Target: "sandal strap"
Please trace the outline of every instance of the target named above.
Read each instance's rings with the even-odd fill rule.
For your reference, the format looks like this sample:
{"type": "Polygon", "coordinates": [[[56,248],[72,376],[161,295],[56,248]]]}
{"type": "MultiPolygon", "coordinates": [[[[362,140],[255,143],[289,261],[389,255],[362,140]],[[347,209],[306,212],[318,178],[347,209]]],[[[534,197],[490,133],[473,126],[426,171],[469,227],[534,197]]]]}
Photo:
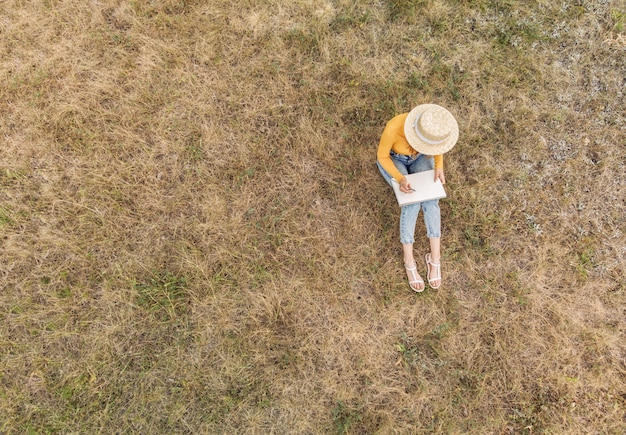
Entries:
{"type": "MultiPolygon", "coordinates": [[[[441,273],[441,268],[440,270],[441,263],[435,263],[430,260],[431,256],[429,252],[425,257],[428,269],[427,272],[427,278],[430,285],[433,282],[440,281],[442,280],[441,273]],[[436,272],[437,272],[435,277],[431,278],[430,275],[430,266],[436,267],[437,268],[436,272]]],[[[439,287],[438,285],[437,288],[439,287]]]]}
{"type": "Polygon", "coordinates": [[[404,266],[407,271],[413,272],[415,273],[411,273],[413,280],[409,279],[409,284],[422,284],[424,283],[423,279],[419,279],[417,273],[417,265],[415,261],[413,265],[414,266],[410,267],[409,267],[405,264],[404,266]]]}
{"type": "MultiPolygon", "coordinates": [[[[437,267],[440,267],[441,265],[441,263],[435,263],[431,261],[428,259],[427,258],[427,263],[430,265],[437,267]]],[[[428,258],[430,258],[429,256],[428,258]]]]}

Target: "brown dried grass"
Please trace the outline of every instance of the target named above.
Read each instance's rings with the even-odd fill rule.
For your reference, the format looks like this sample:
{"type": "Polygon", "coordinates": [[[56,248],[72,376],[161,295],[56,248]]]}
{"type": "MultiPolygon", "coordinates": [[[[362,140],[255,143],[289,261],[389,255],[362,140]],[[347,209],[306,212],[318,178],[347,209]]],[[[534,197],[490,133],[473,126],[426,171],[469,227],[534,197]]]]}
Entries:
{"type": "MultiPolygon", "coordinates": [[[[616,1],[562,3],[498,1],[390,0],[385,2],[311,1],[100,1],[94,2],[9,0],[0,4],[0,102],[0,199],[1,427],[3,432],[280,433],[623,433],[626,428],[624,209],[624,2],[616,1]],[[424,101],[437,101],[458,115],[462,139],[446,159],[449,198],[443,203],[445,287],[418,295],[408,289],[399,258],[396,205],[374,165],[375,148],[386,119],[424,101]]],[[[415,249],[423,253],[427,242],[420,237],[415,249]]]]}

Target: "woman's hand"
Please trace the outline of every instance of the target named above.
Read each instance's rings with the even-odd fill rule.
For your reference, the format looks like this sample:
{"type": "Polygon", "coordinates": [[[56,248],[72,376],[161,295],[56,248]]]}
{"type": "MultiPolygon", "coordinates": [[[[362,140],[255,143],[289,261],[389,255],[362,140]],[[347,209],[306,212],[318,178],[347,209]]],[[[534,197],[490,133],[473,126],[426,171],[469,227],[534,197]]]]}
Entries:
{"type": "Polygon", "coordinates": [[[409,193],[414,191],[411,186],[406,177],[404,177],[400,180],[399,184],[400,184],[399,190],[404,193],[409,193]]]}
{"type": "Polygon", "coordinates": [[[440,180],[442,184],[445,184],[445,180],[444,171],[441,167],[440,169],[435,169],[435,179],[434,181],[440,180]]]}

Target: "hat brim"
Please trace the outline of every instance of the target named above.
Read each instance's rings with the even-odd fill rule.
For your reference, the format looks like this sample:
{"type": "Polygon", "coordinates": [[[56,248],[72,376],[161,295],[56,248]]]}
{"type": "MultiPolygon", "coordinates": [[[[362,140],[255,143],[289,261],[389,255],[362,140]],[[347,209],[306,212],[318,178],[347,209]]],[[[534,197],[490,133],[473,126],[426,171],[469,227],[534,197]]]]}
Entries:
{"type": "Polygon", "coordinates": [[[404,124],[404,133],[407,141],[412,148],[421,154],[430,155],[439,155],[444,153],[453,148],[458,140],[459,134],[458,124],[453,116],[447,109],[435,104],[424,104],[415,107],[408,114],[404,124]],[[417,118],[427,110],[433,108],[437,108],[445,110],[450,114],[450,121],[449,129],[450,133],[446,139],[442,142],[435,144],[425,142],[419,138],[413,127],[417,118]]]}

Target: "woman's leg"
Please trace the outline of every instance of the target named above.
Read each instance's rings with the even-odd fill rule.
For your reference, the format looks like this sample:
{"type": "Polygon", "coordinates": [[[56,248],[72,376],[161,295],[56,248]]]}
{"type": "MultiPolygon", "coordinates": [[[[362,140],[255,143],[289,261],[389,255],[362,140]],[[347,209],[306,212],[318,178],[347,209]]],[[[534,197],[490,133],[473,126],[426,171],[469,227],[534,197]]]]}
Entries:
{"type": "MultiPolygon", "coordinates": [[[[401,207],[400,219],[399,224],[400,228],[400,240],[403,245],[413,245],[414,241],[415,226],[421,206],[418,202],[417,204],[411,204],[401,207]]],[[[393,159],[396,168],[404,175],[408,175],[409,169],[403,162],[393,159]]],[[[391,175],[387,173],[377,161],[377,165],[383,177],[391,187],[392,184],[392,179],[391,175]]]]}
{"type": "MultiPolygon", "coordinates": [[[[414,241],[414,235],[417,218],[421,207],[419,203],[415,204],[412,204],[401,207],[400,220],[399,219],[400,240],[403,245],[413,245],[414,241]]],[[[403,162],[393,159],[396,168],[404,175],[408,175],[409,169],[403,162]]],[[[391,175],[387,173],[377,161],[377,165],[383,177],[391,187],[392,184],[392,179],[391,175]]],[[[410,260],[411,258],[405,258],[410,260]]]]}
{"type": "Polygon", "coordinates": [[[403,260],[410,286],[414,291],[419,292],[423,291],[425,288],[425,284],[423,280],[417,271],[417,264],[415,261],[413,253],[413,242],[408,244],[402,244],[403,252],[403,260]]]}
{"type": "Polygon", "coordinates": [[[440,238],[429,238],[430,246],[430,255],[429,257],[430,263],[427,262],[428,267],[428,271],[429,283],[433,288],[439,288],[442,282],[441,275],[441,261],[440,242],[440,238]]]}
{"type": "MultiPolygon", "coordinates": [[[[441,285],[441,277],[440,266],[435,266],[432,264],[440,264],[441,256],[441,222],[440,209],[438,200],[434,200],[424,202],[420,205],[423,211],[425,224],[430,247],[430,255],[429,257],[431,264],[428,265],[428,274],[430,278],[431,287],[436,288],[441,285]]],[[[434,169],[434,158],[422,155],[408,167],[409,173],[415,173],[434,169]]]]}
{"type": "MultiPolygon", "coordinates": [[[[403,252],[403,259],[409,281],[411,282],[411,287],[416,291],[422,291],[424,287],[423,281],[417,270],[409,270],[409,268],[415,267],[416,264],[413,253],[414,235],[417,218],[420,210],[420,204],[411,204],[401,208],[399,224],[400,236],[403,252]]],[[[403,163],[394,159],[394,164],[402,174],[407,175],[409,170],[403,163]]],[[[378,162],[377,165],[384,179],[385,179],[390,186],[392,182],[392,176],[386,172],[378,162]]]]}
{"type": "Polygon", "coordinates": [[[435,200],[423,202],[422,207],[424,210],[424,223],[426,226],[426,233],[430,246],[430,251],[428,267],[428,276],[431,287],[438,288],[441,284],[441,211],[439,207],[439,200],[435,200]]]}

